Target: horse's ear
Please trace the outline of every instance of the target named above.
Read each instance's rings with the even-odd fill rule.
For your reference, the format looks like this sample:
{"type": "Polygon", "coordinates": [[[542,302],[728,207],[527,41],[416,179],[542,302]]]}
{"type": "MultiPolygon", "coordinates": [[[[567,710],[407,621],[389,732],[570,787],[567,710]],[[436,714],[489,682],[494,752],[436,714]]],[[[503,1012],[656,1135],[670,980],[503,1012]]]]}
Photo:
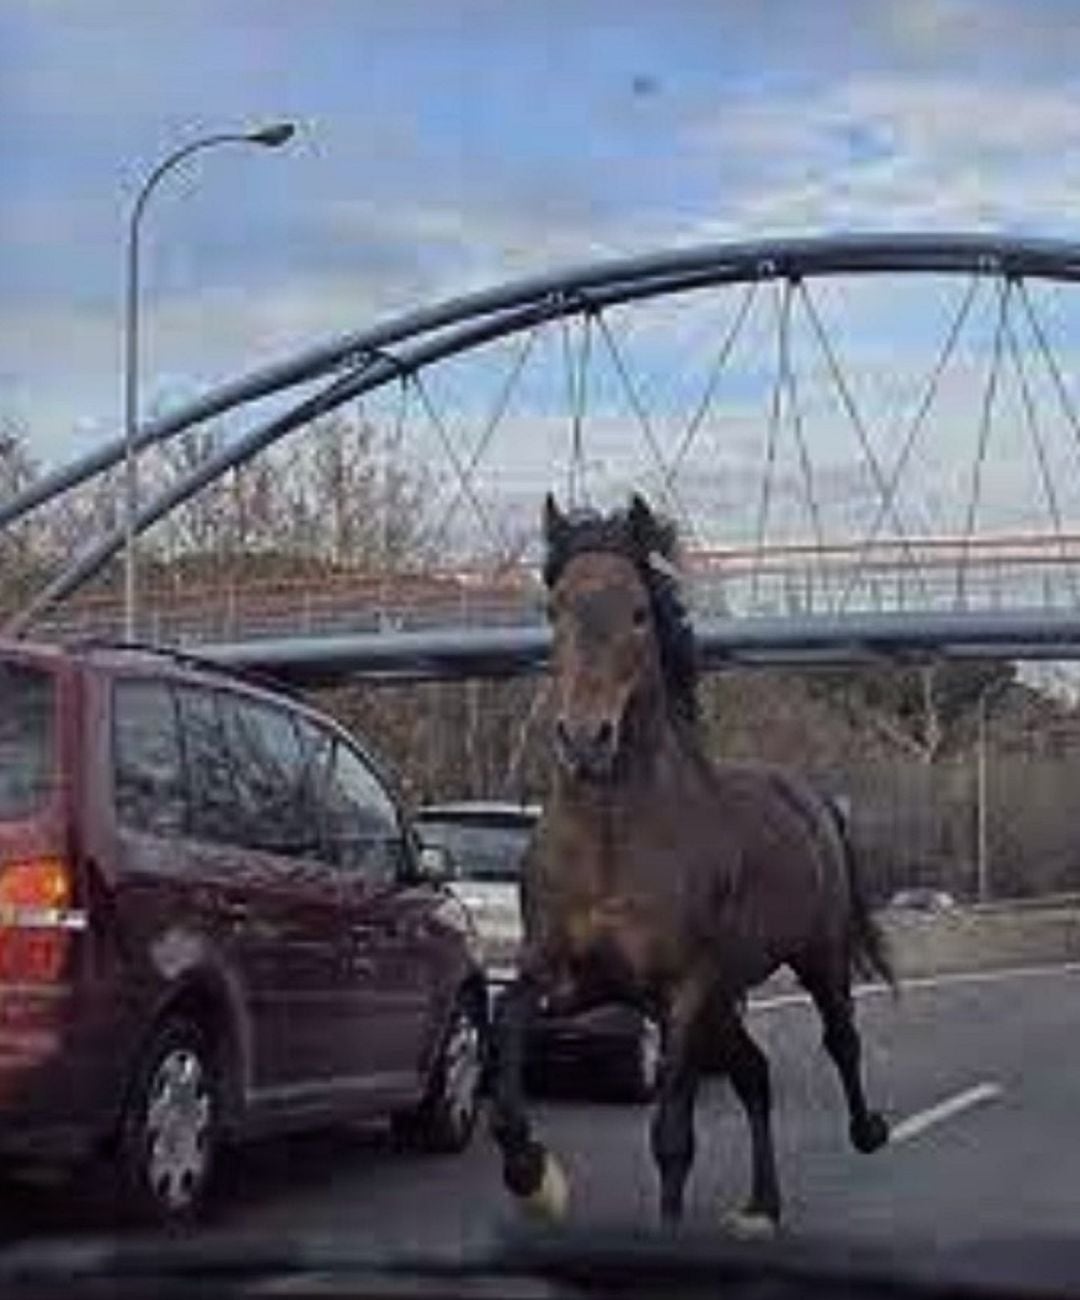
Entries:
{"type": "Polygon", "coordinates": [[[641,495],[635,492],[632,496],[628,514],[628,520],[631,536],[636,547],[643,556],[648,556],[657,546],[657,538],[659,531],[658,523],[649,505],[641,495]]]}
{"type": "Polygon", "coordinates": [[[627,517],[631,539],[639,555],[655,566],[655,561],[658,557],[667,562],[668,569],[677,561],[678,545],[677,531],[672,521],[665,516],[655,514],[642,496],[636,492],[632,497],[627,517]]]}
{"type": "Polygon", "coordinates": [[[561,511],[553,494],[549,491],[545,498],[543,513],[543,532],[545,541],[549,547],[554,547],[565,536],[568,526],[568,522],[565,515],[561,511]]]}

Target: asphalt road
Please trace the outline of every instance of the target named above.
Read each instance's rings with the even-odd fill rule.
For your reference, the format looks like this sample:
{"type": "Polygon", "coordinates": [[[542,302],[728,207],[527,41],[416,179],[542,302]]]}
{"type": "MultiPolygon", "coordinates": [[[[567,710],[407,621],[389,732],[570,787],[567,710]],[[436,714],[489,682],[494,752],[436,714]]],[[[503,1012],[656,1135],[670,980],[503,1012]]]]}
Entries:
{"type": "MultiPolygon", "coordinates": [[[[859,999],[871,1095],[910,1135],[869,1158],[850,1151],[837,1080],[818,1043],[819,1029],[810,1008],[788,999],[752,1011],[752,1029],[773,1063],[778,1148],[786,1200],[786,1231],[795,1235],[833,1235],[867,1242],[952,1244],[1033,1234],[1075,1236],[1080,1219],[1080,1145],[1075,1140],[1080,1089],[1080,968],[958,979],[908,987],[898,1003],[880,994],[859,999]]],[[[215,1221],[219,1226],[259,1232],[345,1232],[360,1243],[437,1248],[481,1238],[509,1218],[492,1150],[482,1131],[463,1157],[419,1157],[397,1153],[381,1130],[374,1128],[271,1141],[231,1155],[222,1167],[215,1221]]],[[[647,1113],[643,1108],[551,1100],[535,1105],[539,1126],[572,1175],[574,1223],[641,1231],[654,1223],[654,1176],[646,1144],[647,1113]]],[[[698,1155],[689,1198],[689,1227],[706,1229],[741,1200],[747,1183],[748,1147],[742,1116],[725,1086],[711,1082],[698,1105],[698,1155]]],[[[3,1194],[2,1240],[102,1230],[91,1203],[49,1188],[8,1188],[3,1194]]]]}

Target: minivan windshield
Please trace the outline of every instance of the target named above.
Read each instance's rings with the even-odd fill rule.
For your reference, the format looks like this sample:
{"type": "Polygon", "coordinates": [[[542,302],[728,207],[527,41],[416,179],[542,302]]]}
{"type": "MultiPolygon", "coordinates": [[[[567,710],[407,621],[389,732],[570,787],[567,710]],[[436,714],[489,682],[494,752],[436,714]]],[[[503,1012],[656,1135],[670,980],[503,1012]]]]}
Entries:
{"type": "Polygon", "coordinates": [[[0,662],[0,820],[13,820],[26,817],[38,811],[50,791],[53,776],[54,680],[48,672],[27,665],[0,662]]]}
{"type": "Polygon", "coordinates": [[[451,856],[455,878],[465,880],[513,883],[518,879],[521,860],[532,830],[528,825],[490,822],[446,820],[421,818],[418,822],[419,833],[426,844],[445,848],[451,856]]]}

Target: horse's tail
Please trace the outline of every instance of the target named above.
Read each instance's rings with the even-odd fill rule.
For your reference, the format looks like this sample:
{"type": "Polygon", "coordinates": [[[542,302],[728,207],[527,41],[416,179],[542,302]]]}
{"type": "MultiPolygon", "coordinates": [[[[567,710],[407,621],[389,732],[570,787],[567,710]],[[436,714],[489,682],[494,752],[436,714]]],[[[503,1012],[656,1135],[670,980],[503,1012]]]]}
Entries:
{"type": "Polygon", "coordinates": [[[849,903],[849,931],[852,965],[855,973],[865,978],[879,977],[895,991],[897,982],[886,938],[871,911],[863,886],[846,817],[832,799],[826,799],[841,844],[848,883],[849,903]]]}

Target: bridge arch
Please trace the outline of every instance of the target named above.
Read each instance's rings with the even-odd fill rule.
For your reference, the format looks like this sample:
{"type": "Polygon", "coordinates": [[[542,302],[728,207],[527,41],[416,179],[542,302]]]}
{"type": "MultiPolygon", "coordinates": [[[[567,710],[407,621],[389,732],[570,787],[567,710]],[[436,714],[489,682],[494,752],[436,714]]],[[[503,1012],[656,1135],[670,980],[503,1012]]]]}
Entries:
{"type": "MultiPolygon", "coordinates": [[[[591,264],[513,282],[388,319],[368,329],[358,330],[214,389],[176,411],[141,427],[136,440],[140,450],[160,443],[209,418],[274,394],[321,383],[320,387],[271,420],[259,422],[141,508],[136,525],[140,533],[226,473],[251,459],[293,430],[361,396],[455,356],[548,322],[575,316],[597,316],[613,306],[711,287],[779,280],[798,285],[802,280],[840,275],[929,274],[996,278],[1011,286],[1032,278],[1073,283],[1080,278],[1080,245],[1069,242],[971,234],[918,234],[836,236],[709,245],[591,264]]],[[[47,476],[0,508],[0,528],[15,522],[33,508],[115,465],[123,453],[123,441],[117,438],[94,453],[47,476]]],[[[99,539],[52,580],[17,618],[11,629],[20,633],[38,616],[98,573],[123,546],[121,528],[99,539]]]]}

